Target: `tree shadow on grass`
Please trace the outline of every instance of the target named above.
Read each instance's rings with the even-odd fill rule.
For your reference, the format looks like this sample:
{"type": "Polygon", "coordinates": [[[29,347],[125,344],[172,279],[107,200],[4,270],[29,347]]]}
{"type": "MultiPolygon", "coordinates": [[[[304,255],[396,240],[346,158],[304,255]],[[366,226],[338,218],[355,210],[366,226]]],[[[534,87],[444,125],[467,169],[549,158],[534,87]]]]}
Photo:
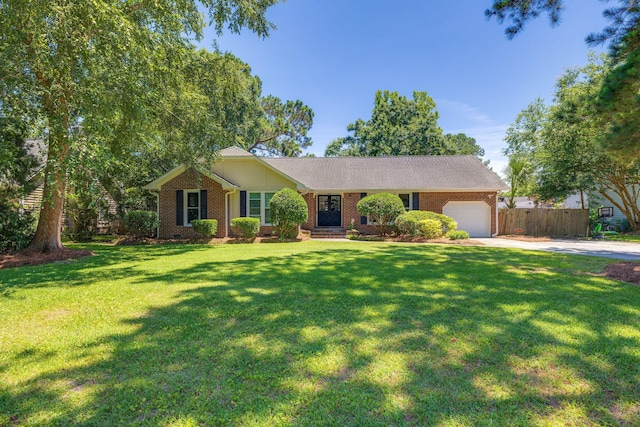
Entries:
{"type": "Polygon", "coordinates": [[[62,262],[33,266],[27,266],[3,270],[0,273],[0,297],[10,298],[14,293],[16,289],[21,289],[86,286],[96,279],[108,277],[112,282],[128,277],[134,277],[139,275],[138,266],[144,262],[162,257],[169,257],[186,253],[192,253],[196,254],[201,251],[214,250],[218,247],[211,245],[168,245],[150,246],[143,249],[135,246],[119,247],[104,245],[86,245],[81,248],[88,248],[97,252],[94,256],[62,262]]]}
{"type": "MultiPolygon", "coordinates": [[[[640,354],[640,298],[636,288],[586,275],[569,277],[564,273],[575,268],[574,258],[480,248],[452,248],[438,251],[428,246],[380,245],[362,249],[345,248],[294,253],[280,257],[250,255],[234,262],[202,261],[159,275],[135,269],[123,272],[110,257],[106,269],[117,277],[124,273],[135,282],[171,285],[177,278],[204,285],[183,291],[173,304],[150,309],[146,315],[128,320],[136,332],[112,336],[86,345],[87,353],[103,345],[113,349],[109,356],[84,367],[42,374],[15,390],[0,390],[0,407],[14,425],[34,419],[46,412],[48,424],[110,425],[157,424],[234,425],[438,425],[444,423],[533,425],[542,421],[565,423],[625,423],[640,407],[640,354]]],[[[72,282],[81,285],[88,272],[71,270],[72,282]]],[[[38,353],[17,355],[11,364],[37,357],[48,357],[38,353]]],[[[143,257],[159,255],[144,251],[143,257]]]]}

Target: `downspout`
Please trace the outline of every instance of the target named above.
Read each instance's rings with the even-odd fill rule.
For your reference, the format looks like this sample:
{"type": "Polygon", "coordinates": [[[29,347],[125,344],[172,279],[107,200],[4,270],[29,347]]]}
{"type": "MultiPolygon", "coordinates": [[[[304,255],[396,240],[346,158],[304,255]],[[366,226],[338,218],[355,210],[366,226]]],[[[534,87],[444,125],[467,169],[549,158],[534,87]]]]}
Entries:
{"type": "Polygon", "coordinates": [[[231,191],[227,191],[225,194],[225,236],[223,237],[229,237],[230,210],[229,205],[229,196],[237,192],[237,188],[233,188],[231,191]]]}
{"type": "Polygon", "coordinates": [[[496,232],[491,235],[491,237],[496,237],[499,233],[499,214],[497,205],[500,193],[501,192],[497,192],[495,198],[494,202],[495,216],[495,226],[496,232]]]}

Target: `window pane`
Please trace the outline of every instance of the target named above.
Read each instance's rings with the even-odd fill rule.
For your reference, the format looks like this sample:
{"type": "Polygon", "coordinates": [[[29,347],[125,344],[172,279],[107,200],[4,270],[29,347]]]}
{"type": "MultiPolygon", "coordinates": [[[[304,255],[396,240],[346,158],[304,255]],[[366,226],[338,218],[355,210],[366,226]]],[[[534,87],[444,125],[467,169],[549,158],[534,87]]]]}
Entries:
{"type": "Polygon", "coordinates": [[[188,208],[187,211],[187,223],[189,223],[189,224],[194,220],[200,219],[199,218],[199,209],[197,208],[188,208]]]}
{"type": "Polygon", "coordinates": [[[329,197],[327,196],[318,196],[318,210],[321,211],[325,211],[323,212],[329,211],[329,197]]]}
{"type": "Polygon", "coordinates": [[[340,207],[341,201],[341,197],[339,196],[331,196],[330,205],[331,203],[330,209],[331,211],[336,212],[341,210],[341,205],[340,207]]]}
{"type": "Polygon", "coordinates": [[[271,224],[270,208],[265,208],[265,224],[271,224]]]}
{"type": "Polygon", "coordinates": [[[399,196],[403,203],[406,211],[410,209],[410,195],[408,194],[399,194],[399,196]]]}
{"type": "Polygon", "coordinates": [[[261,205],[259,198],[258,200],[250,200],[249,205],[252,208],[257,208],[259,209],[261,205]]]}
{"type": "Polygon", "coordinates": [[[260,218],[261,216],[261,212],[259,207],[257,208],[250,208],[249,211],[249,216],[251,217],[255,217],[260,218]]]}
{"type": "Polygon", "coordinates": [[[199,192],[188,192],[187,195],[187,207],[198,207],[199,205],[199,192]]]}
{"type": "Polygon", "coordinates": [[[250,200],[260,200],[261,198],[261,193],[250,193],[250,200]]]}
{"type": "Polygon", "coordinates": [[[265,193],[265,207],[268,208],[271,199],[275,193],[265,193]]]}

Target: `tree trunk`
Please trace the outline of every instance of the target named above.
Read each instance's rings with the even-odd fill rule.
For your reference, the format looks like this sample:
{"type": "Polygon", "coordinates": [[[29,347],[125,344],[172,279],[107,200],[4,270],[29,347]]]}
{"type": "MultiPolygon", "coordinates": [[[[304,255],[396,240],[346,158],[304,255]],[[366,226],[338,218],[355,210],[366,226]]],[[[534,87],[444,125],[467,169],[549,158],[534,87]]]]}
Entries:
{"type": "Polygon", "coordinates": [[[68,142],[65,136],[57,135],[57,137],[51,136],[49,140],[48,155],[44,176],[44,188],[42,205],[39,214],[39,218],[36,233],[26,250],[28,251],[49,252],[64,248],[61,239],[62,220],[65,200],[66,178],[66,162],[69,150],[68,142]]]}

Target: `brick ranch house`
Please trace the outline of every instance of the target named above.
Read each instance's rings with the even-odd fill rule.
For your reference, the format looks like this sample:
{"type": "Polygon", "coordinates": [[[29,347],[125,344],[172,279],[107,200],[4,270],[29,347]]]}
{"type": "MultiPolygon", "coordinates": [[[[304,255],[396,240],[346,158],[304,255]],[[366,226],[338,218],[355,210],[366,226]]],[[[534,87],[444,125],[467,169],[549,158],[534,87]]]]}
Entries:
{"type": "Polygon", "coordinates": [[[260,235],[270,235],[272,231],[269,206],[271,195],[285,187],[295,189],[303,196],[309,208],[309,219],[301,228],[309,230],[346,230],[352,222],[361,233],[374,233],[374,228],[356,210],[356,203],[366,195],[382,192],[397,193],[403,201],[407,210],[427,210],[451,216],[458,222],[458,228],[468,231],[472,237],[488,237],[497,234],[497,196],[506,186],[498,176],[473,156],[412,156],[392,157],[262,158],[236,147],[220,150],[220,160],[214,164],[211,171],[201,174],[180,165],[144,187],[157,195],[160,224],[158,238],[189,238],[197,237],[190,224],[193,219],[218,219],[217,237],[230,236],[230,219],[245,216],[259,218],[261,222],[260,235]]]}

